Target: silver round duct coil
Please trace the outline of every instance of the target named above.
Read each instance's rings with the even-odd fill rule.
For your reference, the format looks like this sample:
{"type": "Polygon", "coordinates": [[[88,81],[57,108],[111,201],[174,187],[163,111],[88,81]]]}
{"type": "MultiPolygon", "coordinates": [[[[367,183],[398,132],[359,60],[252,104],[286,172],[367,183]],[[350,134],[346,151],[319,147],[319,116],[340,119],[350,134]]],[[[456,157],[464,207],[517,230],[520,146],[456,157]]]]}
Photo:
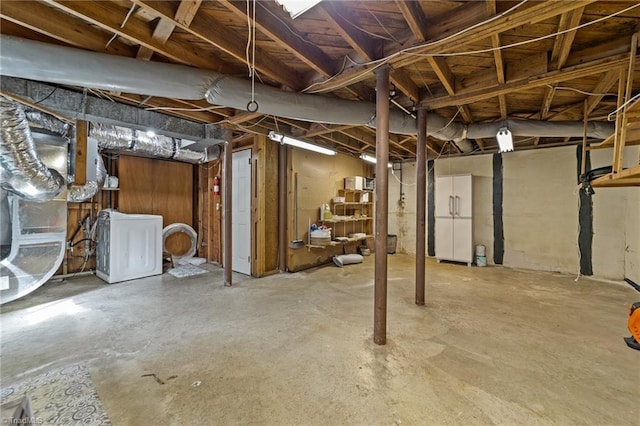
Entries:
{"type": "Polygon", "coordinates": [[[177,259],[188,258],[192,257],[196,254],[197,242],[197,234],[194,229],[190,226],[186,224],[182,223],[174,223],[165,227],[162,234],[163,238],[163,251],[170,253],[173,259],[177,259]],[[174,234],[180,232],[185,233],[191,240],[191,245],[188,251],[181,255],[176,255],[167,250],[166,245],[166,241],[168,237],[174,234]]]}

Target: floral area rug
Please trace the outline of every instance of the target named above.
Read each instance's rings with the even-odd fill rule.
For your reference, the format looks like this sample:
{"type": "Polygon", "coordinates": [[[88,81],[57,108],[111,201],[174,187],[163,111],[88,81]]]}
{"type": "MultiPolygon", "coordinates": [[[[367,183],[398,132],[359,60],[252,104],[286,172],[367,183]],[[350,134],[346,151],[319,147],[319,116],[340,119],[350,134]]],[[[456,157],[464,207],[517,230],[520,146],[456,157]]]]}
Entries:
{"type": "MultiPolygon", "coordinates": [[[[1,388],[1,403],[5,404],[9,401],[22,398],[25,394],[29,398],[33,417],[31,419],[33,424],[78,425],[111,425],[111,421],[105,413],[86,366],[83,362],[52,370],[38,376],[1,388]]],[[[8,424],[8,419],[2,418],[2,424],[8,424]]]]}

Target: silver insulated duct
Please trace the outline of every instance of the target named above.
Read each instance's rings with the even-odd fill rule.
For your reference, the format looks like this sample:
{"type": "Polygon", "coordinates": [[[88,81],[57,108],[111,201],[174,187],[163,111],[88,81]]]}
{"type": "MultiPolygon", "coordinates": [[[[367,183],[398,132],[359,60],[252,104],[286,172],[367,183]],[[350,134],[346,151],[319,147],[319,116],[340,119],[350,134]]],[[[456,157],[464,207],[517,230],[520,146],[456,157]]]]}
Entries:
{"type": "Polygon", "coordinates": [[[89,137],[97,140],[99,149],[122,151],[121,150],[161,159],[171,159],[179,161],[198,164],[213,160],[219,157],[220,153],[220,148],[216,146],[210,147],[206,152],[199,152],[181,148],[181,140],[161,135],[150,135],[143,131],[111,125],[99,123],[91,123],[89,133],[89,137]]]}
{"type": "Polygon", "coordinates": [[[4,189],[14,193],[25,199],[33,201],[46,201],[55,198],[65,186],[65,181],[60,173],[54,169],[49,169],[41,162],[36,153],[28,122],[23,107],[3,96],[0,96],[0,169],[1,185],[4,189]]]}
{"type": "MultiPolygon", "coordinates": [[[[0,305],[19,298],[33,291],[50,279],[61,264],[64,256],[67,225],[67,197],[66,188],[63,184],[58,195],[47,201],[31,201],[21,197],[15,193],[9,193],[0,189],[1,232],[0,241],[4,247],[10,242],[10,251],[7,257],[0,261],[0,305]]],[[[57,174],[62,177],[66,176],[67,166],[67,141],[56,136],[37,134],[34,152],[45,167],[56,170],[57,174]]]]}
{"type": "Polygon", "coordinates": [[[96,164],[96,180],[89,180],[83,185],[74,185],[69,190],[67,200],[70,202],[84,202],[93,198],[102,187],[103,187],[107,174],[101,155],[97,155],[95,160],[96,164]]]}
{"type": "MultiPolygon", "coordinates": [[[[134,59],[64,47],[2,35],[0,41],[2,45],[0,74],[41,81],[126,92],[144,95],[191,99],[205,98],[209,103],[244,110],[251,99],[255,99],[260,113],[310,122],[349,125],[375,125],[375,107],[374,103],[336,99],[319,95],[289,92],[256,83],[253,98],[250,81],[213,72],[180,65],[141,61],[134,59]]],[[[441,140],[457,142],[459,146],[468,148],[473,145],[466,138],[494,137],[504,122],[466,125],[449,121],[433,112],[427,116],[427,134],[441,140]]],[[[532,126],[525,125],[531,121],[509,121],[508,126],[514,136],[538,136],[577,137],[582,136],[582,129],[578,130],[573,122],[566,124],[562,122],[537,122],[532,126]]],[[[416,120],[402,112],[394,110],[390,112],[389,129],[391,133],[413,135],[417,133],[416,120]]],[[[610,135],[613,131],[613,124],[602,122],[600,128],[594,130],[592,125],[588,136],[598,138],[610,135]]]]}

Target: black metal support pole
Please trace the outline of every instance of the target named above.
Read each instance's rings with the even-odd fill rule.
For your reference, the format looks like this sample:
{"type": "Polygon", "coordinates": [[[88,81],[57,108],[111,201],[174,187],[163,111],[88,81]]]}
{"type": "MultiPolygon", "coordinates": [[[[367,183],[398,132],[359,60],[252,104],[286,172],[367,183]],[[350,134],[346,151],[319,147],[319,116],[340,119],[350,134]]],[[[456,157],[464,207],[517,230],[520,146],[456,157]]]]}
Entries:
{"type": "Polygon", "coordinates": [[[387,245],[388,223],[388,175],[389,147],[389,67],[385,65],[376,70],[376,168],[376,183],[375,188],[376,194],[375,225],[375,252],[374,317],[374,343],[381,345],[386,344],[387,292],[387,245]]]}
{"type": "Polygon", "coordinates": [[[287,149],[285,144],[279,144],[278,171],[278,267],[281,272],[285,272],[286,268],[287,242],[286,228],[287,214],[287,149]]]}
{"type": "Polygon", "coordinates": [[[223,166],[224,172],[223,212],[223,223],[224,227],[223,240],[224,249],[223,253],[224,279],[224,286],[232,286],[232,140],[231,142],[232,134],[231,130],[227,130],[225,136],[226,140],[224,148],[223,166]]]}
{"type": "Polygon", "coordinates": [[[416,189],[417,193],[416,220],[416,244],[415,301],[417,305],[425,305],[425,288],[426,274],[425,263],[426,213],[426,173],[427,169],[426,152],[426,136],[427,114],[425,110],[420,109],[418,112],[417,131],[417,140],[416,189]]]}

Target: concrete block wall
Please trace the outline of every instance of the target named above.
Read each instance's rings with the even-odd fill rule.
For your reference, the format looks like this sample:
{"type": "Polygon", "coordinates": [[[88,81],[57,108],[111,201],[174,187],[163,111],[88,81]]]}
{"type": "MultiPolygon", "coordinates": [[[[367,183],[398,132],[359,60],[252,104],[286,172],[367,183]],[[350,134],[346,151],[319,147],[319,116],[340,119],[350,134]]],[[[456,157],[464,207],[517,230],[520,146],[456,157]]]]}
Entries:
{"type": "MultiPolygon", "coordinates": [[[[511,152],[503,155],[503,185],[504,265],[510,267],[578,274],[579,262],[577,242],[579,200],[576,181],[577,166],[576,146],[511,152]]],[[[593,197],[593,230],[592,258],[594,277],[620,280],[626,277],[640,283],[640,187],[600,188],[593,197]]],[[[442,158],[435,161],[435,176],[471,173],[474,177],[474,244],[486,245],[488,263],[493,264],[493,225],[492,154],[468,157],[442,158]]],[[[390,174],[389,181],[389,232],[398,234],[398,252],[415,253],[415,163],[404,163],[403,170],[404,209],[398,203],[400,186],[397,179],[390,174]]],[[[611,164],[612,150],[592,151],[592,168],[611,164]]],[[[630,167],[638,157],[638,147],[632,147],[625,150],[625,164],[630,167]]]]}

